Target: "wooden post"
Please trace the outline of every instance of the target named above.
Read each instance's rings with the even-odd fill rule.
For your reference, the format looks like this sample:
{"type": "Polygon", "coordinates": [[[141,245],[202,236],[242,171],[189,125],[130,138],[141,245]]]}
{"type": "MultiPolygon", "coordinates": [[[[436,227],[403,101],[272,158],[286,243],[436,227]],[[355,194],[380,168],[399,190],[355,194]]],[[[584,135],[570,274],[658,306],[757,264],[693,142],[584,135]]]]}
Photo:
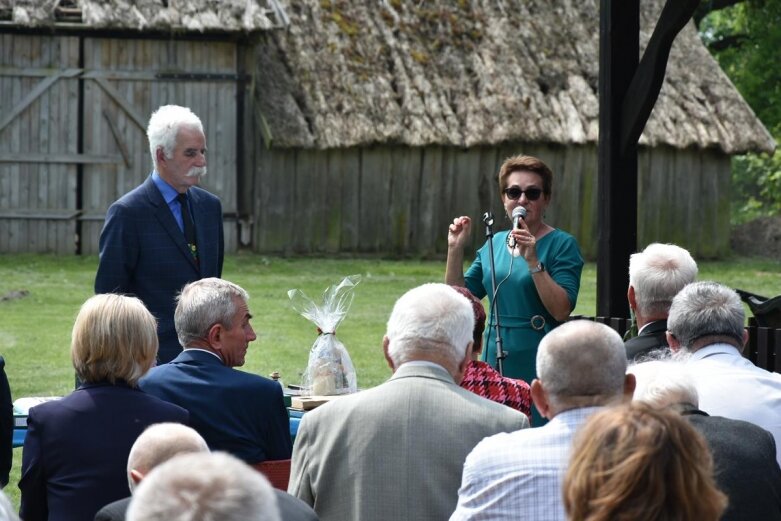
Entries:
{"type": "Polygon", "coordinates": [[[621,149],[621,126],[623,101],[637,67],[639,54],[639,0],[600,0],[599,126],[598,179],[598,205],[597,315],[609,317],[628,317],[626,294],[628,283],[628,257],[636,249],[637,233],[637,152],[636,144],[623,153],[621,149]]]}
{"type": "Polygon", "coordinates": [[[600,113],[599,120],[599,184],[597,294],[597,315],[609,317],[629,317],[627,298],[629,256],[637,250],[637,143],[655,103],[664,80],[669,53],[674,39],[691,17],[700,0],[667,0],[641,61],[639,59],[639,0],[600,0],[600,57],[599,90],[600,113]]]}

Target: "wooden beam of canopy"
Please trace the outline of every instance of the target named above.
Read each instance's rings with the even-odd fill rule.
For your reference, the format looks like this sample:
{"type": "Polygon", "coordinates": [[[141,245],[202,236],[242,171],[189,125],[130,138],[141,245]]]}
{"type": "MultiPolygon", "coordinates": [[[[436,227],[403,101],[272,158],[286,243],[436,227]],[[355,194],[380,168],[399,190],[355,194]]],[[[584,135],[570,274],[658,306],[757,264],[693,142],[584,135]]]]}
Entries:
{"type": "Polygon", "coordinates": [[[700,0],[667,0],[641,61],[639,58],[639,0],[600,0],[599,128],[598,183],[599,189],[597,280],[597,315],[608,317],[629,317],[629,311],[626,298],[629,256],[637,250],[637,143],[655,103],[662,85],[671,46],[676,36],[689,20],[700,0]]]}

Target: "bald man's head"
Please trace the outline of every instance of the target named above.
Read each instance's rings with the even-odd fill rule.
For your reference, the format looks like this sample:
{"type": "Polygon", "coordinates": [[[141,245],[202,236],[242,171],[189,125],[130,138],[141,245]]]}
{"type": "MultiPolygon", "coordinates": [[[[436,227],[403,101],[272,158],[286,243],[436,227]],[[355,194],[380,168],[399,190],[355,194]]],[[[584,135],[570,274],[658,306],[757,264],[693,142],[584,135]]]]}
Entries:
{"type": "Polygon", "coordinates": [[[127,467],[128,482],[131,493],[144,476],[155,467],[181,453],[209,452],[209,448],[205,441],[194,429],[178,423],[160,423],[149,426],[137,439],[129,452],[127,467]]]}

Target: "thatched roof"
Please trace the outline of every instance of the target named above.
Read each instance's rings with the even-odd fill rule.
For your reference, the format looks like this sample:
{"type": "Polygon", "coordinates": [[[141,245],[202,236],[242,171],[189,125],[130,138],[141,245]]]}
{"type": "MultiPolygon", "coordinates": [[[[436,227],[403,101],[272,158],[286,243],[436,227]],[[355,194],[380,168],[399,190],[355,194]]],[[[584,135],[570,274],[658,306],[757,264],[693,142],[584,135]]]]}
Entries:
{"type": "Polygon", "coordinates": [[[18,26],[27,27],[66,25],[79,25],[89,29],[117,29],[137,31],[154,30],[241,32],[250,32],[271,28],[282,23],[279,12],[274,9],[276,2],[263,0],[0,0],[0,21],[6,21],[18,26]]]}
{"type": "MultiPolygon", "coordinates": [[[[288,31],[261,34],[257,49],[257,97],[274,146],[327,148],[384,143],[424,146],[437,144],[462,146],[491,145],[512,141],[596,144],[598,137],[598,92],[599,0],[281,0],[291,22],[288,31]]],[[[671,53],[665,83],[640,143],[650,145],[666,144],[675,147],[719,148],[727,153],[772,149],[776,144],[702,44],[692,23],[679,34],[671,53]]],[[[659,1],[643,1],[642,47],[647,41],[659,9],[659,1]]]]}

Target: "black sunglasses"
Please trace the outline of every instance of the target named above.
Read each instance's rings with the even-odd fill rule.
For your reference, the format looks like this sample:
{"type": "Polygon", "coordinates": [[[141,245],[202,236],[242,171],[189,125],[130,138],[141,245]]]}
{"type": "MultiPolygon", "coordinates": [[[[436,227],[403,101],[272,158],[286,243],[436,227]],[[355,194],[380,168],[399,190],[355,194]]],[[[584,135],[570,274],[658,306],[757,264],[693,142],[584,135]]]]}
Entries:
{"type": "Polygon", "coordinates": [[[542,190],[538,188],[528,188],[527,190],[523,190],[516,186],[504,189],[503,192],[509,199],[514,200],[518,200],[522,194],[526,194],[526,198],[530,201],[534,201],[539,199],[542,194],[542,190]]]}

